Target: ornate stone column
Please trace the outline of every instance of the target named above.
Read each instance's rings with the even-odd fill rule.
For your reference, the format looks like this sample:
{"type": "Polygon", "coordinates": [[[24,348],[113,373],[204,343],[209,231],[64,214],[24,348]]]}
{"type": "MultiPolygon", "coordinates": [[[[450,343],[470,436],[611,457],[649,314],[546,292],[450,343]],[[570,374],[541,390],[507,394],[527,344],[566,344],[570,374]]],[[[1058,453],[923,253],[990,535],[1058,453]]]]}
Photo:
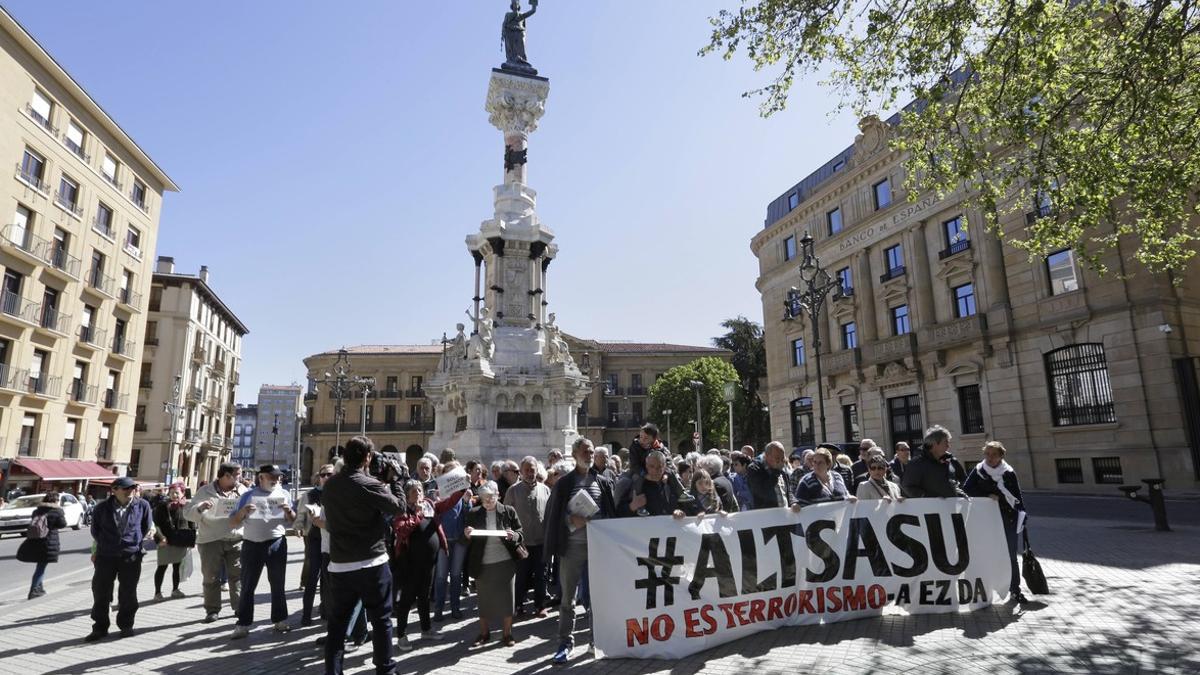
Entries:
{"type": "Polygon", "coordinates": [[[915,290],[917,315],[914,324],[918,326],[933,326],[936,322],[936,316],[934,306],[932,276],[930,272],[930,267],[927,242],[925,238],[926,221],[922,220],[909,230],[907,240],[910,251],[911,263],[908,267],[909,285],[915,290]]]}
{"type": "Polygon", "coordinates": [[[871,247],[867,247],[856,253],[857,271],[857,285],[854,292],[859,298],[861,310],[861,317],[859,329],[862,344],[876,340],[878,335],[876,309],[877,302],[874,292],[874,280],[870,263],[871,247]]]}

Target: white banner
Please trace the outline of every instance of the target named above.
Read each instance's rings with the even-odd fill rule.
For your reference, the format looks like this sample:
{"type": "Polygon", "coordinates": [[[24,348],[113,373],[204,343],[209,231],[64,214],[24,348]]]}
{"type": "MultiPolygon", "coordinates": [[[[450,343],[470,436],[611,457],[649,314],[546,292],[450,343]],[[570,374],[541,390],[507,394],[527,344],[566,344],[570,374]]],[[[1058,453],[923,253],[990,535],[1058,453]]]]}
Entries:
{"type": "Polygon", "coordinates": [[[589,576],[597,656],[676,659],[761,631],[784,626],[841,621],[897,613],[939,613],[980,609],[1007,595],[1011,570],[998,507],[992,499],[910,499],[896,504],[875,500],[811,505],[796,514],[787,509],[767,509],[722,516],[689,517],[679,521],[667,516],[598,520],[588,523],[589,576]]]}

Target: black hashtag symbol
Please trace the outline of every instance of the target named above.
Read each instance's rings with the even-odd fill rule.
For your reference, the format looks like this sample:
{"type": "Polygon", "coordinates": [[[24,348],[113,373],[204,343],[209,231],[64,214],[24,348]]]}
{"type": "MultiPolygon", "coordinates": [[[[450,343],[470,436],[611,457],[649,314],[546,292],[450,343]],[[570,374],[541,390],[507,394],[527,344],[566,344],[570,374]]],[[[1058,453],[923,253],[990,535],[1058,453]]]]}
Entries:
{"type": "Polygon", "coordinates": [[[637,563],[646,568],[647,578],[634,581],[635,588],[646,589],[646,608],[651,609],[657,607],[657,588],[663,588],[664,606],[672,606],[674,599],[674,585],[678,584],[680,580],[678,576],[671,575],[674,566],[683,564],[683,557],[675,555],[676,537],[667,537],[665,555],[659,555],[659,538],[650,538],[647,557],[637,557],[637,563]]]}

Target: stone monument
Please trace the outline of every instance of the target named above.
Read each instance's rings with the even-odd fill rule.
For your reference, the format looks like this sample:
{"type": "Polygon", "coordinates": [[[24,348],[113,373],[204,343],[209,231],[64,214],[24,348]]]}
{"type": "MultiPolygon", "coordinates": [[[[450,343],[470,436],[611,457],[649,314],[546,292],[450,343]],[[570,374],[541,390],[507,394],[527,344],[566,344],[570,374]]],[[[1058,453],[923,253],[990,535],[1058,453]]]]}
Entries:
{"type": "Polygon", "coordinates": [[[567,450],[578,435],[576,423],[578,407],[589,391],[591,383],[576,365],[552,313],[548,314],[547,271],[558,252],[553,232],[539,220],[536,210],[536,192],[526,184],[527,144],[542,115],[549,91],[549,79],[537,75],[524,50],[525,20],[536,11],[536,1],[528,13],[520,13],[520,0],[514,0],[502,26],[506,61],[491,73],[485,108],[491,123],[504,134],[503,183],[494,188],[494,214],[465,240],[475,265],[473,308],[466,310],[472,332],[468,337],[459,323],[456,337],[447,340],[438,372],[425,385],[435,416],[435,431],[429,443],[433,453],[451,446],[461,458],[478,457],[487,462],[533,455],[543,458],[550,449],[567,450]]]}

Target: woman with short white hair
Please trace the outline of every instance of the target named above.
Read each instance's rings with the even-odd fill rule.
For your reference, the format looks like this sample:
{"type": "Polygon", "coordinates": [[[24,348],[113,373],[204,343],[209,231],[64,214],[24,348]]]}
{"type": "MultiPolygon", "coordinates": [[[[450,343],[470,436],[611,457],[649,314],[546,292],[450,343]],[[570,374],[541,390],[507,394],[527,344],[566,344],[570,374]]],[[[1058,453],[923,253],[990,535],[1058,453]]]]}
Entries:
{"type": "Polygon", "coordinates": [[[990,441],[983,446],[984,460],[975,465],[963,484],[963,492],[972,497],[988,497],[998,502],[1005,534],[1011,571],[1010,586],[1010,602],[1027,603],[1027,599],[1020,591],[1020,572],[1016,559],[1018,548],[1018,538],[1024,527],[1026,514],[1018,479],[1014,469],[1005,461],[1006,449],[999,441],[990,441]]]}

